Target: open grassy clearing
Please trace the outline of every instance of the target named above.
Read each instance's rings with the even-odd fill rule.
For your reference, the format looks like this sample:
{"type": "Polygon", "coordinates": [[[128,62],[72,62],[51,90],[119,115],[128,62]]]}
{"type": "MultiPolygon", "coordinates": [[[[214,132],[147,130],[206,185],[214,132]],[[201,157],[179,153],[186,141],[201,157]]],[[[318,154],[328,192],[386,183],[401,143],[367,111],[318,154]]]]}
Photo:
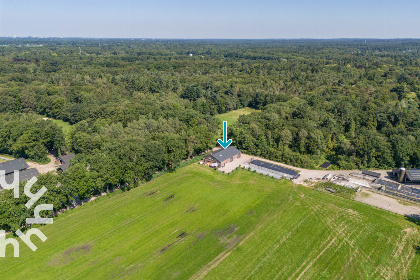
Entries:
{"type": "Polygon", "coordinates": [[[15,159],[12,155],[4,154],[0,154],[0,157],[3,158],[11,160],[15,159]]]}
{"type": "Polygon", "coordinates": [[[55,119],[51,119],[53,122],[62,127],[65,134],[67,135],[71,127],[71,126],[72,125],[67,122],[63,122],[65,121],[55,119]]]}
{"type": "Polygon", "coordinates": [[[246,107],[248,108],[237,109],[239,110],[230,111],[230,112],[218,115],[216,116],[222,121],[227,121],[228,126],[231,125],[237,121],[240,115],[247,115],[253,112],[257,112],[261,110],[258,110],[250,108],[246,107]]]}
{"type": "MultiPolygon", "coordinates": [[[[67,136],[70,129],[72,125],[70,123],[62,121],[62,120],[55,119],[48,117],[49,121],[50,120],[58,125],[63,128],[63,130],[66,136],[67,136]]],[[[47,118],[45,115],[38,115],[43,118],[47,118]]]]}
{"type": "Polygon", "coordinates": [[[193,164],[162,176],[126,193],[101,198],[76,209],[65,213],[54,219],[54,224],[41,227],[48,239],[44,244],[36,237],[31,238],[39,250],[32,252],[21,242],[20,259],[13,258],[11,247],[7,252],[7,258],[2,260],[0,279],[218,279],[403,279],[420,277],[420,256],[417,247],[420,241],[419,226],[398,215],[353,201],[293,184],[288,181],[280,181],[241,169],[232,175],[225,175],[197,164],[193,164]]]}

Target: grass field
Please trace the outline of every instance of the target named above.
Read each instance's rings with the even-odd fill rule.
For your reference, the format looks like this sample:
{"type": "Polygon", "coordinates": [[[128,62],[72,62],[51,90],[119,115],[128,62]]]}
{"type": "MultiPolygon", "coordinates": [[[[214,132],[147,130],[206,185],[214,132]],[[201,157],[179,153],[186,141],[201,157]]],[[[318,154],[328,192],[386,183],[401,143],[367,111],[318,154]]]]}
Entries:
{"type": "Polygon", "coordinates": [[[217,116],[221,121],[227,121],[228,126],[233,124],[233,123],[237,121],[240,115],[247,115],[253,112],[258,112],[259,110],[254,109],[250,108],[246,107],[248,108],[244,108],[228,112],[228,113],[221,114],[217,116]]]}
{"type": "Polygon", "coordinates": [[[5,162],[11,160],[15,159],[13,157],[13,156],[5,154],[0,154],[0,163],[5,162]]]}
{"type": "Polygon", "coordinates": [[[155,179],[128,192],[98,199],[74,210],[69,211],[54,219],[54,224],[41,227],[42,231],[48,238],[44,244],[34,235],[32,240],[39,250],[32,252],[21,242],[20,258],[12,258],[13,251],[9,247],[5,259],[1,260],[0,279],[409,279],[420,279],[419,226],[401,216],[363,204],[293,184],[288,181],[280,181],[242,169],[231,175],[224,175],[196,163],[155,179]]]}
{"type": "Polygon", "coordinates": [[[69,130],[70,130],[71,126],[68,122],[63,122],[65,121],[55,119],[51,119],[53,122],[62,127],[65,134],[67,135],[69,130]]]}
{"type": "MultiPolygon", "coordinates": [[[[70,123],[66,122],[65,122],[61,120],[50,118],[48,117],[51,121],[55,123],[61,127],[62,127],[65,134],[66,135],[67,135],[72,125],[70,123]]],[[[39,115],[40,117],[45,118],[47,117],[44,115],[39,115]]]]}

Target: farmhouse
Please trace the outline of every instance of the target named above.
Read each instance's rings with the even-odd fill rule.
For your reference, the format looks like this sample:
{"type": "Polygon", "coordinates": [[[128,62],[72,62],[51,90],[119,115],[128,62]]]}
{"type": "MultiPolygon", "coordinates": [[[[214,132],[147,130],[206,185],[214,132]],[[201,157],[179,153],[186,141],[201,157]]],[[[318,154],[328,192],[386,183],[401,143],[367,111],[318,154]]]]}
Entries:
{"type": "Polygon", "coordinates": [[[299,173],[295,171],[281,166],[258,160],[252,160],[250,163],[250,167],[260,173],[262,173],[258,171],[261,171],[274,174],[278,176],[280,176],[287,179],[295,179],[299,177],[299,173]]]}
{"type": "Polygon", "coordinates": [[[13,183],[16,170],[17,171],[19,171],[19,181],[26,181],[30,179],[39,175],[38,170],[35,168],[29,168],[29,166],[23,158],[19,158],[19,159],[12,160],[2,163],[0,163],[0,177],[2,177],[0,181],[0,190],[2,190],[3,189],[1,185],[2,182],[9,184],[13,183]]]}
{"type": "Polygon", "coordinates": [[[65,155],[57,158],[57,161],[60,162],[61,165],[58,167],[63,171],[67,171],[70,165],[70,161],[75,155],[74,153],[70,153],[72,154],[65,155]]]}
{"type": "Polygon", "coordinates": [[[241,157],[241,152],[236,148],[232,146],[229,146],[229,147],[218,152],[211,154],[207,156],[203,159],[205,165],[207,165],[213,167],[224,167],[226,163],[232,162],[236,159],[241,157]]]}

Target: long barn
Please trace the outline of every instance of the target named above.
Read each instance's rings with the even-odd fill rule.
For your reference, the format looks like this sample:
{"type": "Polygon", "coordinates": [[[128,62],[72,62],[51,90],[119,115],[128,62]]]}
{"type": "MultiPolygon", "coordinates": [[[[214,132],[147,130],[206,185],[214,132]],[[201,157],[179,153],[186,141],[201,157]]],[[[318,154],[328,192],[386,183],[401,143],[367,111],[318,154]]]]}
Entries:
{"type": "Polygon", "coordinates": [[[290,179],[295,179],[299,177],[299,173],[291,169],[286,168],[278,165],[273,164],[259,160],[252,160],[250,163],[250,167],[260,173],[262,173],[258,171],[261,171],[274,174],[283,178],[290,179]]]}

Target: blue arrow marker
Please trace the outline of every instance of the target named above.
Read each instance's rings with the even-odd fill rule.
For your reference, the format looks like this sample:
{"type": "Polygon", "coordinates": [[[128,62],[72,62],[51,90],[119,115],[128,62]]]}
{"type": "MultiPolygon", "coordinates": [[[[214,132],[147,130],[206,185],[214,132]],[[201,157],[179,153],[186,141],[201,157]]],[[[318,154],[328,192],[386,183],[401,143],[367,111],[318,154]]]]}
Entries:
{"type": "Polygon", "coordinates": [[[220,139],[218,139],[218,143],[225,149],[232,143],[232,139],[227,140],[227,121],[223,121],[223,141],[220,139]]]}

